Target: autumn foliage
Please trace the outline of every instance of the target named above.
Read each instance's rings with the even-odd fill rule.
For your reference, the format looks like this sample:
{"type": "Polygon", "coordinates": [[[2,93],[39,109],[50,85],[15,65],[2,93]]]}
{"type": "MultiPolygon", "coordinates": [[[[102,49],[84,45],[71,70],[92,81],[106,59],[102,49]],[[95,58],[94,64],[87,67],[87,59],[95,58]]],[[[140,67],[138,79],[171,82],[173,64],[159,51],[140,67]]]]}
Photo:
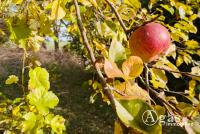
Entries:
{"type": "MultiPolygon", "coordinates": [[[[146,134],[162,134],[164,126],[161,121],[157,121],[152,125],[148,125],[142,120],[143,114],[147,111],[154,111],[158,117],[164,117],[160,115],[169,115],[173,117],[180,117],[179,121],[174,120],[175,125],[185,132],[191,134],[200,133],[200,54],[199,33],[200,11],[199,0],[90,0],[63,0],[41,1],[33,0],[29,1],[17,0],[10,1],[0,1],[0,17],[3,18],[10,33],[10,41],[18,47],[22,49],[24,53],[23,57],[22,78],[12,75],[6,80],[6,84],[16,84],[23,90],[24,95],[16,105],[14,100],[5,105],[5,99],[0,105],[0,129],[8,133],[52,133],[61,134],[65,132],[65,119],[59,115],[54,115],[51,111],[55,108],[59,101],[58,97],[50,90],[49,74],[46,69],[40,67],[31,55],[31,53],[38,51],[47,38],[52,38],[56,48],[66,35],[73,39],[68,41],[67,48],[75,48],[85,60],[86,69],[92,71],[94,77],[88,81],[88,87],[94,90],[90,98],[91,102],[95,102],[95,98],[100,97],[105,102],[111,105],[117,118],[115,122],[115,134],[124,134],[128,133],[133,134],[139,133],[146,134]],[[25,79],[24,72],[29,72],[29,79],[25,79]],[[32,59],[29,64],[28,59],[32,59]],[[65,33],[64,37],[60,36],[65,33]]],[[[0,35],[6,35],[0,28],[0,35]]]]}

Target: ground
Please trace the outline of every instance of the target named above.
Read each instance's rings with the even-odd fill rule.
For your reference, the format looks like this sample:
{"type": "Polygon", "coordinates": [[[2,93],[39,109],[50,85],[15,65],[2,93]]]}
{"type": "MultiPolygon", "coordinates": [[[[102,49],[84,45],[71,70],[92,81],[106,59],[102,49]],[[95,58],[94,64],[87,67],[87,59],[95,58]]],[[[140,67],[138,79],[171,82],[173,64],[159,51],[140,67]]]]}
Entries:
{"type": "MultiPolygon", "coordinates": [[[[101,99],[97,99],[97,100],[93,105],[89,101],[90,96],[93,92],[92,89],[84,88],[83,83],[88,80],[92,78],[92,73],[88,71],[84,70],[83,64],[81,59],[73,54],[69,53],[64,53],[57,55],[50,51],[42,51],[37,54],[31,54],[35,59],[39,59],[41,62],[43,67],[47,68],[47,69],[50,74],[51,88],[58,96],[60,100],[59,105],[56,107],[55,112],[62,115],[67,121],[67,133],[72,134],[113,134],[114,116],[110,107],[105,103],[101,102],[101,99]]],[[[19,76],[21,76],[21,72],[23,52],[21,50],[14,48],[0,48],[0,91],[7,95],[10,98],[15,98],[21,96],[21,91],[16,85],[12,86],[5,85],[5,81],[7,77],[12,74],[19,76]]]]}

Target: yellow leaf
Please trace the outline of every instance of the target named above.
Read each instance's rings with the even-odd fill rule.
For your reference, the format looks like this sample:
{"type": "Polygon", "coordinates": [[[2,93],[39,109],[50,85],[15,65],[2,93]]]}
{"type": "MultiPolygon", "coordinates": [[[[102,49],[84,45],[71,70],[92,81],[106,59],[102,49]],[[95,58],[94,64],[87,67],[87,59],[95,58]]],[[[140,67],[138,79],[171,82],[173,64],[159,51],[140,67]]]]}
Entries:
{"type": "MultiPolygon", "coordinates": [[[[192,74],[200,76],[200,67],[198,66],[194,66],[196,67],[192,67],[191,72],[192,74]]],[[[197,77],[193,76],[192,78],[196,80],[200,81],[200,77],[197,77]]]]}
{"type": "Polygon", "coordinates": [[[199,43],[197,41],[193,40],[188,40],[190,41],[187,41],[183,44],[185,45],[189,48],[194,49],[199,47],[199,43]]]}
{"type": "Polygon", "coordinates": [[[154,88],[156,88],[156,89],[160,87],[161,88],[165,88],[168,80],[166,76],[164,71],[163,70],[155,69],[156,68],[151,68],[150,71],[152,75],[152,80],[149,81],[153,84],[154,88]]]}
{"type": "Polygon", "coordinates": [[[165,111],[166,112],[164,107],[163,107],[159,105],[155,105],[154,108],[156,111],[156,112],[158,115],[159,116],[165,115],[165,111]]]}
{"type": "Polygon", "coordinates": [[[183,57],[180,55],[179,55],[176,61],[176,65],[179,67],[184,61],[183,62],[183,57]]]}
{"type": "Polygon", "coordinates": [[[120,69],[117,67],[116,63],[113,62],[106,59],[105,58],[104,69],[104,70],[106,74],[109,78],[122,77],[124,76],[120,69]]]}
{"type": "Polygon", "coordinates": [[[167,51],[165,53],[166,56],[170,57],[171,55],[175,60],[176,56],[176,45],[175,44],[171,44],[167,51]]]}
{"type": "Polygon", "coordinates": [[[123,134],[123,129],[119,121],[115,121],[114,132],[114,134],[123,134]]]}
{"type": "Polygon", "coordinates": [[[115,96],[116,97],[122,99],[140,99],[146,101],[148,101],[150,97],[149,96],[147,92],[148,91],[146,91],[140,87],[139,87],[137,83],[130,84],[132,83],[128,82],[124,82],[122,83],[116,83],[114,87],[121,92],[124,92],[122,93],[126,94],[126,96],[122,96],[116,93],[115,96]]]}
{"type": "Polygon", "coordinates": [[[90,0],[90,1],[95,8],[99,7],[98,6],[96,0],[90,0]]]}
{"type": "Polygon", "coordinates": [[[87,0],[79,0],[79,2],[85,6],[91,6],[91,3],[87,0]]]}
{"type": "Polygon", "coordinates": [[[12,110],[12,115],[17,116],[18,115],[20,111],[20,107],[18,105],[16,108],[15,106],[12,110]]]}
{"type": "Polygon", "coordinates": [[[194,97],[195,96],[195,92],[196,82],[195,80],[190,80],[189,83],[189,95],[190,97],[194,97]]]}
{"type": "Polygon", "coordinates": [[[66,13],[62,6],[61,5],[61,0],[54,0],[52,5],[51,18],[53,20],[58,20],[63,18],[66,14],[66,13]]]}
{"type": "Polygon", "coordinates": [[[190,16],[189,19],[190,21],[194,21],[198,16],[197,14],[194,14],[190,16]]]}
{"type": "Polygon", "coordinates": [[[180,31],[180,29],[178,28],[172,27],[174,26],[166,25],[170,30],[171,32],[171,36],[173,40],[178,42],[182,40],[186,41],[187,39],[188,41],[188,35],[184,32],[180,31]]]}
{"type": "MultiPolygon", "coordinates": [[[[163,57],[162,59],[155,64],[155,66],[159,68],[163,68],[167,70],[178,71],[179,71],[177,67],[173,64],[166,58],[163,57]]],[[[178,73],[172,73],[175,78],[180,78],[182,75],[178,73]]]]}
{"type": "Polygon", "coordinates": [[[140,8],[141,6],[141,2],[138,0],[124,0],[124,3],[134,8],[140,8]]]}
{"type": "Polygon", "coordinates": [[[200,49],[198,50],[197,51],[197,55],[199,55],[200,57],[200,49]]]}
{"type": "Polygon", "coordinates": [[[94,42],[96,49],[101,51],[104,57],[108,57],[108,52],[103,44],[101,44],[94,40],[93,42],[94,42]]]}
{"type": "Polygon", "coordinates": [[[18,4],[20,4],[24,1],[22,0],[12,0],[13,3],[18,4]]]}
{"type": "Polygon", "coordinates": [[[186,32],[196,33],[197,31],[197,27],[196,29],[195,24],[194,26],[192,22],[181,21],[177,21],[179,22],[174,25],[175,28],[180,29],[186,32]]]}
{"type": "Polygon", "coordinates": [[[125,75],[128,76],[136,78],[137,77],[143,72],[143,62],[141,58],[136,56],[132,56],[128,58],[122,65],[122,70],[125,75]]]}
{"type": "Polygon", "coordinates": [[[18,77],[14,75],[10,75],[6,81],[5,83],[7,84],[11,84],[16,83],[19,81],[18,77]]]}
{"type": "Polygon", "coordinates": [[[192,57],[188,54],[184,52],[185,53],[181,53],[183,54],[183,59],[184,61],[187,65],[191,63],[192,61],[192,57]]]}

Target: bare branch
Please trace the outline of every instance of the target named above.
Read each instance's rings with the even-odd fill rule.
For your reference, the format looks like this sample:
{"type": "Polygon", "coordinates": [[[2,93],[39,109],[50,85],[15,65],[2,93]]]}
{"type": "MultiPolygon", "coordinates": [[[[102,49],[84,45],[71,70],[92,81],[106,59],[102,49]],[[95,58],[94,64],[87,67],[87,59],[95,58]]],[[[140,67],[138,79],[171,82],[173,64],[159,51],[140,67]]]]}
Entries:
{"type": "Polygon", "coordinates": [[[60,20],[63,25],[65,25],[65,27],[67,27],[73,24],[71,23],[66,24],[64,20],[62,19],[60,20]]]}
{"type": "Polygon", "coordinates": [[[125,25],[123,21],[118,12],[114,6],[109,0],[105,0],[111,8],[115,14],[121,26],[125,32],[126,34],[128,30],[125,25]]]}
{"type": "Polygon", "coordinates": [[[148,64],[144,64],[145,69],[145,73],[146,87],[149,94],[149,91],[150,87],[149,82],[149,76],[148,78],[149,74],[149,69],[147,65],[148,64]]]}
{"type": "Polygon", "coordinates": [[[183,72],[179,71],[169,70],[164,68],[156,67],[151,65],[147,65],[151,68],[153,68],[157,69],[162,70],[173,73],[178,73],[186,76],[193,77],[200,77],[200,75],[196,75],[188,72],[183,72]]]}
{"type": "Polygon", "coordinates": [[[107,84],[105,79],[100,69],[97,65],[96,63],[95,65],[96,60],[92,49],[90,45],[87,37],[85,28],[84,28],[80,13],[80,11],[77,0],[73,0],[74,2],[75,7],[76,11],[78,25],[84,45],[86,48],[89,54],[91,61],[93,65],[96,70],[101,82],[101,85],[102,83],[104,93],[105,93],[109,100],[113,109],[116,110],[115,105],[114,97],[111,92],[111,90],[107,84]]]}

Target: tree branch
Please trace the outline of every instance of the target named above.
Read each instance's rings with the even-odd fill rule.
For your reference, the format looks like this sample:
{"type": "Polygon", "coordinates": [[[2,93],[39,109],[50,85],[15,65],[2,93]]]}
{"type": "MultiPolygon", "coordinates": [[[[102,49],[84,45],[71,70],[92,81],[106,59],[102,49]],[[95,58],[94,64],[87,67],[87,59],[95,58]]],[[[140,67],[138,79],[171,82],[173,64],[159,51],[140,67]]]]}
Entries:
{"type": "Polygon", "coordinates": [[[161,15],[160,13],[159,15],[154,18],[153,18],[150,20],[138,25],[134,26],[132,26],[128,31],[127,29],[127,34],[128,34],[140,27],[152,22],[153,22],[158,19],[161,15]]]}
{"type": "MultiPolygon", "coordinates": [[[[179,110],[174,107],[168,102],[166,100],[159,96],[159,93],[155,91],[155,90],[150,87],[149,86],[149,90],[157,99],[158,97],[158,100],[164,105],[162,106],[166,106],[164,107],[168,110],[168,106],[171,110],[172,108],[172,111],[178,113],[179,115],[183,115],[182,114],[179,110]]],[[[143,77],[139,77],[140,81],[146,86],[147,86],[147,83],[141,78],[143,77]]],[[[171,113],[170,112],[170,111],[167,112],[171,113]]]]}
{"type": "Polygon", "coordinates": [[[127,33],[128,30],[125,25],[117,10],[116,10],[114,6],[109,0],[105,0],[111,8],[115,14],[119,22],[125,33],[127,33]]]}
{"type": "Polygon", "coordinates": [[[60,20],[63,25],[65,25],[65,27],[67,27],[73,24],[71,23],[66,24],[62,18],[61,20],[60,20]]]}
{"type": "Polygon", "coordinates": [[[149,74],[149,69],[147,65],[148,64],[144,64],[145,70],[145,76],[146,84],[147,92],[149,93],[150,86],[149,81],[149,76],[148,78],[149,74]]]}
{"type": "Polygon", "coordinates": [[[87,37],[85,28],[84,28],[80,13],[80,11],[77,0],[73,0],[74,2],[75,7],[76,11],[77,19],[78,26],[81,34],[82,40],[83,38],[83,43],[88,52],[92,63],[97,72],[99,79],[100,77],[101,85],[102,83],[104,93],[105,93],[109,100],[113,109],[116,110],[115,105],[114,97],[111,92],[111,90],[107,84],[105,79],[100,69],[95,63],[96,60],[92,49],[90,45],[87,37]]]}
{"type": "Polygon", "coordinates": [[[200,75],[198,75],[192,74],[188,72],[184,72],[178,71],[170,70],[163,68],[157,67],[150,65],[148,65],[148,67],[157,69],[162,70],[173,73],[177,73],[188,76],[193,77],[200,77],[200,75]]]}

